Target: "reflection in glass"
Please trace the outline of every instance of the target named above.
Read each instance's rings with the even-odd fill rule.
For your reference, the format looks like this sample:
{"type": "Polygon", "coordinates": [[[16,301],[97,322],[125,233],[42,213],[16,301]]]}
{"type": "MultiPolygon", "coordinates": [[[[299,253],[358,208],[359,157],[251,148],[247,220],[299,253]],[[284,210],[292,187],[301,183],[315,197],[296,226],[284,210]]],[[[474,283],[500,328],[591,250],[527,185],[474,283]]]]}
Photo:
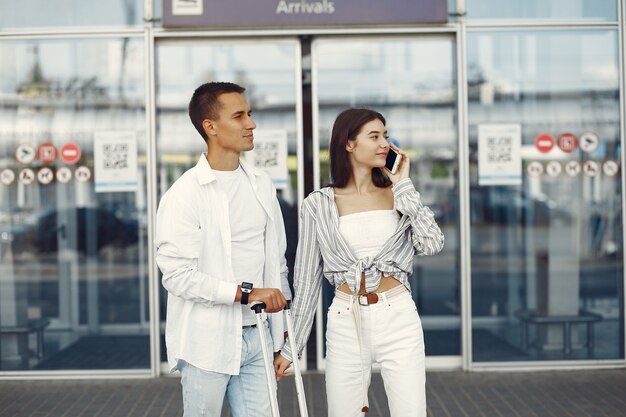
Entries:
{"type": "Polygon", "coordinates": [[[467,19],[534,19],[614,21],[618,21],[617,0],[526,0],[522,1],[516,0],[466,0],[467,19]]]}
{"type": "MultiPolygon", "coordinates": [[[[313,50],[317,71],[315,76],[319,100],[320,180],[322,186],[329,181],[328,156],[328,142],[335,117],[347,107],[368,107],[379,111],[385,116],[389,133],[411,156],[411,177],[425,204],[433,210],[446,239],[444,251],[435,257],[415,257],[414,271],[410,283],[424,326],[427,355],[460,355],[460,327],[458,249],[457,141],[454,42],[446,38],[417,38],[412,40],[341,40],[315,41],[313,50]]],[[[324,312],[330,303],[334,291],[330,285],[324,285],[324,312]]]]}
{"type": "MultiPolygon", "coordinates": [[[[145,181],[145,126],[143,40],[125,39],[104,40],[13,41],[0,43],[0,55],[6,58],[0,62],[0,171],[17,175],[13,182],[0,183],[0,366],[2,370],[51,370],[149,368],[149,346],[147,308],[147,247],[145,181]],[[127,131],[136,136],[139,153],[139,185],[137,191],[96,193],[94,186],[94,134],[98,131],[127,131]],[[48,167],[54,175],[50,184],[38,177],[31,183],[24,181],[22,169],[31,169],[36,174],[48,167]],[[69,142],[79,146],[80,154],[74,163],[65,151],[61,160],[61,148],[69,142]],[[43,144],[53,145],[56,152],[46,154],[38,152],[43,144]],[[34,151],[33,159],[15,149],[34,151]],[[79,172],[86,169],[92,175],[81,177],[79,172]]],[[[105,157],[120,164],[126,159],[124,153],[105,157]]]]}
{"type": "Polygon", "coordinates": [[[112,0],[107,1],[89,0],[48,0],[44,1],[36,0],[5,1],[1,2],[2,13],[0,13],[0,29],[7,30],[13,29],[36,28],[91,26],[140,26],[143,21],[143,0],[112,0]]]}
{"type": "Polygon", "coordinates": [[[623,287],[621,180],[614,172],[593,171],[585,167],[610,161],[621,162],[617,31],[593,31],[580,32],[472,33],[468,38],[468,68],[470,149],[473,358],[477,362],[623,358],[623,308],[620,302],[623,287]],[[480,185],[478,179],[478,126],[487,123],[512,123],[521,125],[522,181],[520,185],[480,185]],[[540,134],[551,135],[556,142],[550,151],[541,152],[535,141],[540,134]],[[578,145],[570,153],[560,138],[566,132],[579,137],[578,145]],[[585,139],[584,132],[592,132],[600,139],[595,148],[585,139]],[[531,163],[545,168],[541,175],[532,175],[529,170],[531,163]],[[580,172],[565,168],[569,162],[582,167],[580,172]],[[549,168],[559,164],[561,172],[549,168]]]}
{"type": "MultiPolygon", "coordinates": [[[[165,43],[157,45],[156,54],[158,181],[158,199],[188,169],[196,164],[201,153],[206,151],[206,145],[189,120],[187,109],[190,98],[196,88],[202,84],[211,81],[225,81],[234,82],[246,88],[245,95],[251,107],[256,124],[255,141],[259,142],[264,131],[279,131],[286,135],[288,151],[287,162],[289,179],[287,184],[275,182],[284,219],[287,236],[287,261],[291,277],[297,242],[298,223],[297,218],[297,141],[298,129],[296,113],[296,97],[297,93],[296,76],[297,43],[292,41],[260,42],[203,42],[165,43]]],[[[165,322],[166,291],[161,287],[161,321],[165,322]]],[[[162,361],[166,360],[166,350],[162,348],[162,361]]]]}

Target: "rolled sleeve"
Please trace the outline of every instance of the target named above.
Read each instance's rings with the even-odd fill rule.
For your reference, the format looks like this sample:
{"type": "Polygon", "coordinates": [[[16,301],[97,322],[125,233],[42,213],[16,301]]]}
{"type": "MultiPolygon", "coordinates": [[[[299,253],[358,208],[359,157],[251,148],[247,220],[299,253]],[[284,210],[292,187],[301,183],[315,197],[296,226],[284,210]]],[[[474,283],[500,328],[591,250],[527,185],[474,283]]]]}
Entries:
{"type": "Polygon", "coordinates": [[[444,241],[444,236],[436,222],[432,210],[422,204],[420,193],[415,188],[410,178],[406,178],[393,185],[392,189],[394,196],[394,204],[396,209],[401,213],[408,216],[411,222],[412,240],[413,245],[418,255],[432,255],[440,252],[443,247],[444,241]]]}

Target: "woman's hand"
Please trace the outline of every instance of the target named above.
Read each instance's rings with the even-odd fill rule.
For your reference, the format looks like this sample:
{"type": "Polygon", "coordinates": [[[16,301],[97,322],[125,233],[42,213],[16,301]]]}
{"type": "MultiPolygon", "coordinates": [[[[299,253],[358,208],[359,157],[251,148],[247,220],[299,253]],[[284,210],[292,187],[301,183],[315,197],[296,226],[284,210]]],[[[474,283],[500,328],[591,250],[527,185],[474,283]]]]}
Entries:
{"type": "Polygon", "coordinates": [[[386,173],[393,185],[394,184],[404,179],[409,177],[410,169],[410,159],[407,153],[396,146],[390,143],[389,146],[400,155],[401,159],[399,165],[395,174],[391,174],[387,169],[386,173]]]}
{"type": "Polygon", "coordinates": [[[290,361],[285,358],[279,353],[275,356],[274,363],[274,367],[277,381],[284,377],[289,376],[294,375],[290,373],[286,373],[286,371],[289,367],[291,365],[291,361],[290,361]]]}

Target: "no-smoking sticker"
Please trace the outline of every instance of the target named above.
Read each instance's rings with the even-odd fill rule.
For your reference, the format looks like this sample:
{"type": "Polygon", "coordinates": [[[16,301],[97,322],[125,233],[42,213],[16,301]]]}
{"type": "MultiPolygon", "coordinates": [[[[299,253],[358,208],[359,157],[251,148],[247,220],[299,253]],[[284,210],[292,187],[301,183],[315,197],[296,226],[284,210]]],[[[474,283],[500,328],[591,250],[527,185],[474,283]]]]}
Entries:
{"type": "Polygon", "coordinates": [[[543,166],[540,162],[536,161],[532,161],[528,164],[527,168],[527,172],[529,176],[534,177],[538,177],[542,175],[544,170],[543,166]]]}

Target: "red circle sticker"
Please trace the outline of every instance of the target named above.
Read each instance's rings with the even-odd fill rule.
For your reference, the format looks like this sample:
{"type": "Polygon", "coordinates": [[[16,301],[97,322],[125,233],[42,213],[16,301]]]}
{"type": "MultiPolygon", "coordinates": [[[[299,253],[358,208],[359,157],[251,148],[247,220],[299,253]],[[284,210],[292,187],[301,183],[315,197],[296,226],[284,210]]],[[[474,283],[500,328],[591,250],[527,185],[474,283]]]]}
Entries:
{"type": "Polygon", "coordinates": [[[37,152],[37,155],[40,161],[45,164],[52,163],[56,160],[57,154],[57,150],[55,146],[51,143],[45,143],[40,145],[37,152]]]}
{"type": "Polygon", "coordinates": [[[557,142],[560,149],[564,152],[570,153],[574,151],[578,146],[578,140],[574,134],[568,133],[560,135],[557,142]]]}
{"type": "Polygon", "coordinates": [[[75,164],[80,159],[81,155],[81,151],[77,144],[69,143],[62,146],[60,150],[60,157],[62,161],[68,164],[75,164]]]}
{"type": "Polygon", "coordinates": [[[549,152],[554,146],[554,140],[552,136],[548,134],[544,133],[540,134],[536,137],[534,142],[535,146],[540,152],[545,153],[549,152]]]}

